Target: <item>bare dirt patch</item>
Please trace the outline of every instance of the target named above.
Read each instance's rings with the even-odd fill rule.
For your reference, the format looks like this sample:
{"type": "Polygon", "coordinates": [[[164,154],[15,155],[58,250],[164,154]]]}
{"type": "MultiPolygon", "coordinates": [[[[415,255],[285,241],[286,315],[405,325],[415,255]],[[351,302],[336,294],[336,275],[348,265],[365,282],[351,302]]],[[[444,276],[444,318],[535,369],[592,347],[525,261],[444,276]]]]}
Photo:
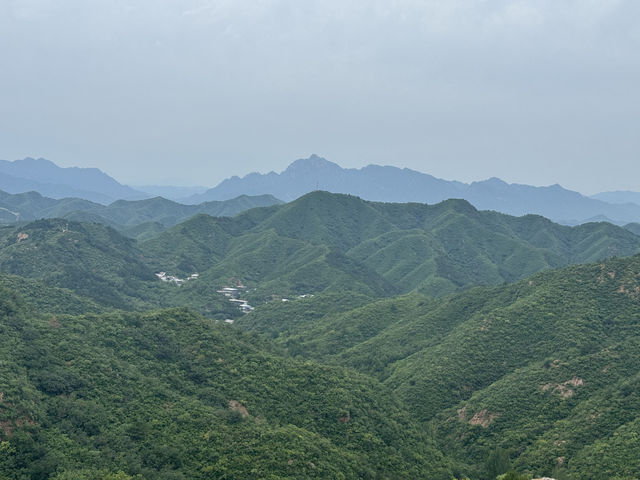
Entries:
{"type": "Polygon", "coordinates": [[[558,394],[561,398],[565,399],[569,398],[575,394],[575,388],[585,385],[584,379],[577,377],[573,377],[573,378],[565,382],[557,384],[549,383],[542,385],[541,389],[544,391],[552,390],[552,392],[558,394]]]}
{"type": "Polygon", "coordinates": [[[617,293],[621,293],[633,299],[636,299],[639,295],[640,297],[640,286],[636,285],[619,285],[621,286],[617,289],[617,293]]]}
{"type": "Polygon", "coordinates": [[[236,400],[230,400],[229,403],[229,408],[234,411],[238,412],[241,414],[242,418],[246,418],[250,415],[249,414],[247,410],[241,403],[236,400]]]}
{"type": "Polygon", "coordinates": [[[571,385],[575,387],[582,386],[584,385],[584,381],[582,378],[574,377],[572,379],[564,383],[571,385]]]}
{"type": "Polygon", "coordinates": [[[459,421],[466,421],[467,417],[467,406],[465,406],[457,410],[457,417],[459,421]]]}
{"type": "Polygon", "coordinates": [[[574,395],[575,391],[567,386],[563,384],[559,384],[554,390],[554,393],[560,394],[561,398],[565,399],[569,398],[574,395]]]}
{"type": "Polygon", "coordinates": [[[483,428],[487,428],[495,419],[499,417],[499,414],[490,412],[485,409],[474,414],[474,415],[469,421],[469,425],[479,425],[483,427],[483,428]]]}
{"type": "Polygon", "coordinates": [[[0,421],[0,434],[3,434],[7,438],[11,437],[13,433],[16,428],[20,428],[26,425],[32,426],[36,424],[32,418],[28,417],[22,417],[14,420],[8,420],[0,421]]]}

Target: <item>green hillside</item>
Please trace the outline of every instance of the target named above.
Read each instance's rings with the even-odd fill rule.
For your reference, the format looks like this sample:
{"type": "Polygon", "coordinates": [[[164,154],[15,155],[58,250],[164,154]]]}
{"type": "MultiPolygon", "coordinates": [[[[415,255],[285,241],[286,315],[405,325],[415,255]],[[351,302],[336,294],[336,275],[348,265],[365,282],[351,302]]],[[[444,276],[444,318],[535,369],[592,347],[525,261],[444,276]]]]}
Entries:
{"type": "Polygon", "coordinates": [[[98,224],[80,223],[57,219],[37,221],[20,227],[3,227],[0,231],[0,272],[43,280],[51,285],[66,288],[105,304],[124,307],[134,307],[138,304],[146,285],[152,285],[154,278],[153,272],[144,263],[133,241],[124,237],[111,228],[98,224]]]}
{"type": "Polygon", "coordinates": [[[438,345],[425,349],[394,364],[386,382],[426,417],[433,415],[446,444],[455,445],[462,461],[486,459],[488,448],[500,447],[510,451],[518,468],[540,474],[570,478],[630,478],[640,476],[640,443],[621,439],[638,433],[638,371],[640,307],[638,303],[640,256],[629,259],[610,260],[605,263],[576,267],[535,277],[529,281],[506,288],[518,290],[517,297],[485,313],[477,312],[449,333],[438,345]],[[449,404],[454,408],[435,413],[449,404]]]}
{"type": "Polygon", "coordinates": [[[4,288],[0,290],[0,330],[2,334],[0,373],[0,477],[33,479],[128,478],[138,475],[146,479],[239,478],[452,478],[447,462],[389,391],[377,381],[350,370],[283,358],[258,339],[184,310],[170,310],[141,314],[119,313],[72,316],[40,316],[30,311],[16,294],[4,288]]]}
{"type": "Polygon", "coordinates": [[[382,296],[396,293],[396,288],[371,269],[355,261],[329,245],[314,243],[281,235],[274,229],[258,229],[252,219],[269,209],[255,209],[231,219],[221,219],[200,215],[139,245],[148,261],[155,269],[175,272],[185,275],[195,271],[200,273],[200,280],[210,285],[221,286],[237,278],[253,288],[252,298],[264,300],[274,295],[284,296],[311,293],[329,289],[359,292],[373,296],[382,296]],[[242,229],[244,223],[249,223],[254,228],[242,229]]]}
{"type": "Polygon", "coordinates": [[[207,202],[197,205],[184,205],[159,197],[143,200],[133,201],[119,200],[105,207],[87,211],[91,213],[97,213],[109,221],[125,227],[151,222],[155,222],[168,227],[175,225],[199,213],[217,217],[233,216],[240,212],[257,207],[274,205],[282,202],[269,195],[251,197],[243,195],[232,200],[207,202]]]}
{"type": "MultiPolygon", "coordinates": [[[[225,300],[209,285],[198,283],[181,287],[160,282],[134,241],[101,224],[80,223],[57,219],[35,221],[27,225],[0,228],[0,272],[41,281],[37,285],[67,289],[83,297],[89,298],[104,308],[118,308],[141,310],[161,307],[188,306],[214,317],[231,318],[239,315],[239,311],[225,300]]],[[[52,308],[56,307],[56,302],[41,294],[37,301],[52,308]]],[[[54,298],[58,295],[57,291],[50,291],[54,298]]],[[[83,313],[80,309],[72,313],[83,313]]]]}
{"type": "Polygon", "coordinates": [[[281,204],[282,202],[270,195],[247,196],[243,195],[229,200],[205,202],[198,205],[185,205],[159,197],[136,201],[118,200],[108,206],[77,198],[50,199],[35,192],[12,194],[0,191],[0,223],[11,224],[49,218],[64,218],[70,221],[99,223],[112,227],[133,238],[144,240],[197,214],[205,214],[217,217],[233,216],[243,211],[254,208],[281,204]]]}
{"type": "Polygon", "coordinates": [[[2,222],[11,223],[18,221],[29,221],[50,216],[61,216],[71,211],[98,208],[102,205],[87,200],[75,199],[67,199],[57,200],[45,197],[36,192],[29,192],[17,194],[10,194],[0,190],[0,218],[2,222]]]}
{"type": "Polygon", "coordinates": [[[28,307],[34,312],[50,314],[66,314],[77,315],[87,313],[98,313],[109,309],[86,297],[81,296],[68,289],[60,288],[50,285],[42,281],[13,275],[0,274],[0,288],[4,288],[8,290],[20,293],[21,298],[28,307]]]}
{"type": "Polygon", "coordinates": [[[449,200],[436,205],[414,204],[387,204],[364,201],[356,197],[315,191],[289,204],[249,210],[231,219],[212,219],[197,217],[145,242],[140,246],[155,268],[175,269],[183,275],[196,270],[216,285],[233,277],[259,288],[265,298],[275,295],[290,295],[319,292],[327,289],[353,291],[379,296],[418,290],[429,295],[444,295],[473,286],[498,284],[518,280],[545,269],[592,261],[617,255],[629,255],[640,251],[640,238],[625,229],[604,223],[587,224],[576,227],[564,227],[538,216],[512,217],[494,212],[480,212],[463,200],[449,200]]]}
{"type": "MultiPolygon", "coordinates": [[[[190,305],[204,313],[223,316],[233,312],[214,291],[227,284],[242,280],[250,289],[247,298],[257,304],[275,297],[287,297],[328,291],[360,294],[379,298],[417,290],[428,295],[444,295],[477,285],[489,285],[518,280],[541,270],[618,255],[627,255],[640,251],[640,236],[606,223],[588,224],[573,228],[560,226],[538,216],[511,217],[493,212],[479,212],[465,201],[451,200],[436,205],[375,203],[344,195],[315,192],[286,205],[255,208],[231,218],[216,218],[200,214],[163,232],[164,225],[149,219],[154,218],[171,223],[184,213],[157,213],[173,203],[159,198],[136,202],[117,202],[102,209],[111,209],[112,219],[88,212],[69,214],[75,218],[111,224],[128,235],[148,239],[135,244],[103,225],[53,219],[1,230],[0,271],[45,280],[117,308],[142,308],[190,305]],[[200,273],[198,285],[189,285],[179,290],[160,285],[153,273],[161,271],[183,276],[200,273]]],[[[254,200],[235,199],[240,203],[254,200]]]]}
{"type": "Polygon", "coordinates": [[[516,470],[535,476],[576,479],[638,478],[640,474],[638,433],[640,340],[640,255],[541,273],[516,284],[477,288],[439,301],[416,294],[391,298],[350,309],[340,308],[316,314],[317,306],[305,299],[256,311],[237,322],[240,327],[267,334],[295,356],[345,366],[376,376],[403,399],[413,416],[434,432],[444,452],[454,458],[455,470],[474,479],[488,478],[488,458],[502,455],[516,470]],[[279,328],[277,318],[286,319],[279,328]]]}
{"type": "Polygon", "coordinates": [[[624,228],[633,233],[637,235],[640,235],[640,223],[630,223],[626,225],[625,224],[624,228]]]}
{"type": "Polygon", "coordinates": [[[103,224],[52,219],[0,227],[0,478],[22,479],[137,478],[418,478],[492,480],[510,467],[529,478],[548,476],[558,479],[632,479],[640,477],[638,366],[640,359],[640,255],[621,258],[640,249],[640,236],[603,222],[565,228],[538,216],[514,217],[476,210],[466,202],[453,200],[434,205],[372,203],[349,196],[315,192],[289,204],[252,209],[229,219],[198,215],[154,236],[153,221],[140,229],[150,239],[138,242],[103,224]],[[248,287],[241,295],[257,308],[246,316],[216,290],[240,283],[248,287]],[[199,273],[180,286],[155,276],[161,271],[184,278],[199,273]]]}

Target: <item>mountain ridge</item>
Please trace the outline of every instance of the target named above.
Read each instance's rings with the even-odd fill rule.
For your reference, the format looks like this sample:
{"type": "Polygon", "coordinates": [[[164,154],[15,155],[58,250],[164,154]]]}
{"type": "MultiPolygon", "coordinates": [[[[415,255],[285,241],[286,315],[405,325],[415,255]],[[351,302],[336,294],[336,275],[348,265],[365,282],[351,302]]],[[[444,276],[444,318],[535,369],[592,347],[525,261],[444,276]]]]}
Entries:
{"type": "Polygon", "coordinates": [[[398,204],[367,201],[351,195],[315,191],[287,204],[248,210],[232,218],[220,219],[196,217],[143,243],[158,267],[169,265],[184,275],[197,270],[203,278],[220,281],[225,277],[249,278],[253,282],[273,281],[272,286],[280,295],[311,293],[332,284],[337,272],[332,263],[340,256],[373,273],[395,288],[383,287],[382,291],[408,292],[416,288],[434,295],[443,295],[474,285],[513,281],[541,270],[618,255],[627,255],[640,252],[640,237],[625,229],[606,223],[592,223],[574,227],[562,226],[540,216],[515,217],[490,211],[480,211],[464,200],[450,199],[434,205],[414,203],[398,204]],[[303,265],[307,268],[298,271],[295,277],[286,273],[284,266],[303,265]],[[312,258],[319,262],[316,274],[310,267],[312,258]],[[214,255],[205,240],[217,248],[214,255]]]}
{"type": "Polygon", "coordinates": [[[27,157],[23,159],[12,161],[0,160],[0,189],[13,193],[21,193],[33,190],[54,198],[77,197],[104,204],[109,203],[121,198],[133,200],[149,197],[146,193],[138,191],[128,186],[121,184],[98,168],[70,167],[60,167],[47,159],[27,157]]]}
{"type": "Polygon", "coordinates": [[[454,470],[465,474],[454,478],[496,479],[487,460],[497,452],[527,477],[637,479],[639,444],[633,440],[640,432],[637,412],[640,407],[638,364],[638,336],[640,255],[540,272],[517,283],[472,289],[438,300],[414,293],[361,305],[318,311],[324,301],[335,303],[332,297],[270,305],[238,320],[237,327],[264,334],[289,351],[292,356],[345,366],[377,377],[404,400],[412,412],[440,441],[441,449],[458,464],[454,470]]]}
{"type": "Polygon", "coordinates": [[[335,193],[353,194],[369,201],[435,203],[450,198],[461,198],[469,201],[480,210],[494,210],[512,215],[539,214],[560,223],[574,225],[598,216],[606,217],[613,223],[622,224],[640,221],[640,205],[630,204],[611,204],[564,188],[557,184],[541,187],[505,182],[495,177],[486,180],[469,183],[439,179],[431,175],[406,168],[388,166],[370,165],[360,168],[344,168],[315,154],[308,158],[296,160],[280,173],[270,172],[266,174],[251,173],[241,178],[236,176],[224,180],[215,187],[201,194],[191,196],[182,200],[189,203],[210,200],[223,200],[241,193],[254,195],[268,193],[285,201],[290,201],[314,190],[325,190],[335,193]]]}
{"type": "Polygon", "coordinates": [[[232,216],[245,210],[260,206],[276,205],[282,202],[269,195],[251,197],[244,195],[225,201],[211,201],[196,205],[186,205],[160,197],[156,197],[139,200],[118,200],[106,205],[79,198],[51,199],[33,191],[17,194],[11,194],[0,190],[0,223],[10,224],[21,221],[31,221],[43,218],[65,218],[70,220],[100,223],[113,227],[122,232],[134,232],[136,228],[148,223],[149,229],[144,229],[132,236],[136,238],[144,237],[151,233],[171,227],[196,214],[205,213],[214,216],[232,216]]]}
{"type": "Polygon", "coordinates": [[[636,192],[604,192],[589,197],[556,184],[547,186],[535,186],[506,182],[496,177],[469,183],[442,179],[412,169],[370,164],[361,168],[344,168],[315,154],[309,157],[296,160],[280,173],[272,171],[265,174],[254,172],[243,177],[235,176],[225,179],[213,188],[198,187],[150,186],[138,190],[120,183],[97,168],[59,167],[49,160],[29,157],[11,162],[0,159],[0,189],[12,193],[35,191],[52,198],[76,197],[107,205],[117,200],[137,200],[161,195],[183,204],[198,204],[210,201],[224,201],[243,195],[256,196],[268,194],[285,201],[291,201],[316,189],[356,195],[366,200],[399,203],[413,202],[434,204],[449,198],[461,198],[467,200],[480,210],[494,210],[512,215],[539,214],[559,223],[570,225],[602,220],[621,225],[640,222],[640,194],[636,192]]]}

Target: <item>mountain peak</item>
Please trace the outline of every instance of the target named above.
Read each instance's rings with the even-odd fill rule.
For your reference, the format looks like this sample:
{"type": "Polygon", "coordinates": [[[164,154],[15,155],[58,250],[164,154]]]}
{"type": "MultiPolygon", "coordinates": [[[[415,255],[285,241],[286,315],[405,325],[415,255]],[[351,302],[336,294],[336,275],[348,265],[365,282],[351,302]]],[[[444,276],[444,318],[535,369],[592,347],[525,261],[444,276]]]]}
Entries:
{"type": "Polygon", "coordinates": [[[476,182],[472,182],[471,186],[472,185],[482,185],[496,188],[499,187],[508,187],[509,185],[508,183],[499,178],[494,176],[482,181],[476,182]]]}
{"type": "Polygon", "coordinates": [[[340,166],[321,157],[313,153],[311,156],[305,159],[299,159],[291,163],[283,173],[298,173],[304,171],[325,169],[323,170],[336,169],[341,170],[340,166]]]}
{"type": "Polygon", "coordinates": [[[56,166],[53,162],[44,158],[40,157],[36,159],[37,158],[30,157],[26,157],[23,159],[19,159],[14,161],[14,163],[20,164],[21,163],[25,165],[33,164],[34,165],[38,165],[43,166],[41,165],[52,166],[56,166]]]}

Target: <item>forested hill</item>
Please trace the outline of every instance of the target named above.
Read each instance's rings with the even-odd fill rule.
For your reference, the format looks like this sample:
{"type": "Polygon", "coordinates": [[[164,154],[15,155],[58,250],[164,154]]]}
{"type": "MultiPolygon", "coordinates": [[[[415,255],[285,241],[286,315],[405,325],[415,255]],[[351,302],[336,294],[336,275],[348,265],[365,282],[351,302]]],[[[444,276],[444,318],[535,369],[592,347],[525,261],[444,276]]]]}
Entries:
{"type": "Polygon", "coordinates": [[[373,203],[348,195],[313,192],[287,204],[250,209],[234,217],[195,216],[146,241],[136,241],[103,224],[51,219],[0,227],[0,478],[70,480],[93,478],[101,480],[215,478],[407,478],[492,480],[512,467],[529,479],[546,475],[558,479],[637,479],[640,475],[638,369],[640,301],[640,254],[640,236],[605,222],[565,227],[538,216],[515,217],[478,210],[462,199],[432,205],[373,203]],[[217,289],[234,284],[256,309],[245,315],[217,289]],[[182,278],[181,286],[161,276],[160,271],[182,278]]]}
{"type": "Polygon", "coordinates": [[[541,270],[616,256],[629,255],[640,251],[640,237],[626,230],[607,223],[594,223],[573,227],[561,226],[539,216],[512,217],[494,212],[480,212],[464,200],[449,200],[436,205],[368,203],[354,196],[314,192],[288,204],[251,209],[230,219],[198,215],[144,242],[130,240],[108,226],[57,219],[42,220],[28,224],[0,228],[0,271],[46,281],[53,286],[69,288],[104,305],[121,308],[192,305],[203,313],[228,316],[230,308],[215,291],[221,287],[238,280],[250,287],[249,297],[259,303],[272,298],[331,291],[378,298],[416,290],[432,295],[444,295],[477,285],[489,285],[518,280],[541,270]],[[186,277],[197,272],[199,279],[175,290],[162,285],[154,274],[160,272],[186,277]]]}
{"type": "Polygon", "coordinates": [[[387,299],[353,309],[322,296],[283,304],[274,303],[239,320],[240,328],[263,332],[295,356],[348,367],[373,375],[401,396],[416,419],[420,419],[430,431],[434,431],[445,453],[454,459],[455,471],[474,479],[491,479],[511,466],[531,478],[546,476],[569,479],[634,479],[640,477],[640,421],[640,373],[640,255],[541,273],[515,284],[472,289],[464,293],[439,301],[415,294],[387,299]],[[323,304],[337,306],[323,309],[323,304]]]}
{"type": "Polygon", "coordinates": [[[144,479],[150,480],[268,478],[425,478],[450,480],[451,468],[430,437],[424,434],[391,391],[372,378],[341,367],[332,367],[283,357],[259,339],[181,309],[137,314],[117,312],[76,316],[39,314],[27,308],[17,292],[0,287],[0,423],[0,478],[66,480],[93,479],[109,480],[144,479]]]}
{"type": "Polygon", "coordinates": [[[539,216],[512,217],[494,212],[478,211],[465,200],[449,200],[435,205],[417,204],[393,204],[370,202],[348,195],[313,192],[287,204],[250,210],[230,219],[218,219],[202,216],[196,217],[140,245],[155,268],[174,269],[182,273],[197,271],[214,283],[230,277],[241,278],[253,285],[262,285],[266,294],[302,294],[333,287],[378,294],[407,292],[416,289],[434,295],[446,294],[475,285],[487,285],[517,280],[544,269],[620,255],[629,255],[640,251],[640,237],[622,228],[606,223],[591,223],[573,227],[561,226],[539,216]]]}
{"type": "Polygon", "coordinates": [[[46,218],[63,218],[76,221],[101,223],[112,227],[133,238],[147,238],[189,218],[200,213],[216,216],[232,216],[251,208],[281,204],[279,200],[269,195],[251,197],[244,195],[225,201],[215,201],[194,205],[185,205],[159,197],[140,200],[118,200],[108,205],[104,205],[79,198],[68,198],[56,199],[44,197],[35,191],[17,194],[10,194],[0,190],[0,223],[11,224],[46,218]]]}

